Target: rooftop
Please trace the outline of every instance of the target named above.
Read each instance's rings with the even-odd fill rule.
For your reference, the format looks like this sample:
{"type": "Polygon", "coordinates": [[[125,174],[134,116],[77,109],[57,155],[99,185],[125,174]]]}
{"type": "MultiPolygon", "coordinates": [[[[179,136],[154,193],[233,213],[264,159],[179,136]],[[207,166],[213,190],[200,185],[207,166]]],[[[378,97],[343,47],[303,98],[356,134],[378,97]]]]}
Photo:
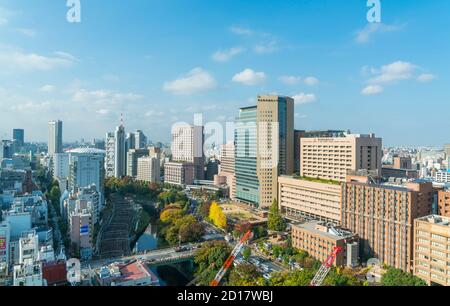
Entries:
{"type": "Polygon", "coordinates": [[[325,179],[309,177],[303,176],[295,175],[291,177],[295,179],[303,180],[311,182],[321,183],[328,184],[337,185],[341,185],[341,182],[329,179],[325,179]]]}
{"type": "Polygon", "coordinates": [[[294,227],[300,228],[312,233],[316,235],[319,235],[326,238],[334,240],[341,240],[341,239],[354,236],[351,232],[345,230],[338,227],[331,226],[322,221],[312,220],[313,221],[308,221],[294,224],[294,227]]]}
{"type": "Polygon", "coordinates": [[[419,218],[416,220],[425,221],[429,223],[438,225],[445,226],[450,228],[450,218],[448,217],[441,216],[437,215],[432,215],[420,218],[419,218]]]}
{"type": "Polygon", "coordinates": [[[94,148],[75,148],[77,149],[73,149],[66,152],[69,153],[86,154],[105,154],[105,151],[103,150],[98,149],[94,148]]]}

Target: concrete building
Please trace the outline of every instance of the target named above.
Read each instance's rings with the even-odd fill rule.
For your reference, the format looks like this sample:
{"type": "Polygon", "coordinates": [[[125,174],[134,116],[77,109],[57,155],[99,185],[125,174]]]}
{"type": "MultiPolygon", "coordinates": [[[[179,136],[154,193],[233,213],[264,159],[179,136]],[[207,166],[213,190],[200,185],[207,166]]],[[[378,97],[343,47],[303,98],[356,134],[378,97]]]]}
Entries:
{"type": "Polygon", "coordinates": [[[129,149],[127,153],[127,176],[131,177],[136,178],[138,174],[138,159],[142,157],[145,157],[150,156],[150,150],[148,149],[129,149]]]}
{"type": "Polygon", "coordinates": [[[146,264],[140,261],[134,261],[127,264],[112,264],[108,266],[102,267],[97,274],[97,278],[101,286],[126,286],[124,287],[133,286],[158,286],[160,285],[158,277],[148,268],[146,264]]]}
{"type": "Polygon", "coordinates": [[[19,260],[17,265],[14,266],[13,277],[13,286],[43,286],[45,283],[42,276],[42,267],[39,256],[39,240],[37,235],[35,231],[28,231],[23,233],[22,233],[18,243],[19,260]]]}
{"type": "Polygon", "coordinates": [[[147,156],[149,157],[142,157],[138,158],[137,163],[137,179],[140,181],[155,183],[161,182],[160,181],[160,173],[161,175],[160,166],[160,160],[154,157],[147,156]]]}
{"type": "Polygon", "coordinates": [[[445,171],[436,171],[435,175],[434,176],[434,181],[438,183],[443,183],[445,184],[450,183],[450,169],[449,169],[445,171]]]}
{"type": "Polygon", "coordinates": [[[329,182],[323,180],[303,178],[297,178],[281,176],[278,180],[279,185],[278,192],[278,203],[282,214],[291,219],[298,220],[304,218],[326,221],[339,225],[341,222],[341,186],[339,183],[329,182]]]}
{"type": "Polygon", "coordinates": [[[450,144],[446,144],[444,147],[444,151],[446,158],[449,158],[450,156],[450,144]]]}
{"type": "Polygon", "coordinates": [[[431,213],[434,199],[432,183],[419,180],[402,185],[386,184],[378,184],[368,177],[348,176],[347,181],[343,184],[342,207],[342,226],[348,229],[360,237],[360,252],[369,258],[373,257],[388,265],[408,272],[412,272],[413,254],[413,223],[415,218],[426,216],[431,213]]]}
{"type": "Polygon", "coordinates": [[[53,157],[53,178],[57,180],[67,180],[69,176],[69,159],[70,155],[67,153],[55,153],[53,157]]]}
{"type": "Polygon", "coordinates": [[[92,257],[93,249],[93,216],[93,209],[89,202],[84,200],[77,200],[75,208],[69,215],[69,228],[71,243],[79,252],[82,259],[89,259],[92,257]]]}
{"type": "Polygon", "coordinates": [[[191,163],[186,163],[166,162],[164,166],[164,182],[170,184],[182,186],[191,185],[194,183],[195,164],[191,163]]]}
{"type": "Polygon", "coordinates": [[[63,125],[62,121],[57,120],[59,121],[51,121],[48,123],[49,127],[48,153],[51,157],[52,156],[57,153],[63,153],[63,147],[62,143],[63,133],[63,125]]]}
{"type": "Polygon", "coordinates": [[[136,148],[136,135],[133,133],[128,133],[126,137],[126,151],[128,154],[128,151],[136,148]]]}
{"type": "Polygon", "coordinates": [[[105,146],[106,146],[105,167],[105,173],[106,177],[114,177],[115,175],[115,137],[114,133],[107,133],[106,137],[106,141],[105,146]]]}
{"type": "Polygon", "coordinates": [[[295,130],[294,133],[294,173],[300,173],[300,153],[301,151],[300,146],[301,138],[331,138],[344,137],[347,132],[342,130],[331,130],[315,131],[295,130]]]}
{"type": "Polygon", "coordinates": [[[410,157],[405,157],[397,156],[392,160],[394,161],[393,166],[394,169],[408,169],[408,170],[412,169],[412,161],[410,157]]]}
{"type": "Polygon", "coordinates": [[[218,177],[226,177],[225,182],[229,188],[230,199],[235,199],[236,195],[236,189],[235,166],[235,147],[233,142],[229,142],[229,143],[221,145],[220,158],[219,172],[218,177]]]}
{"type": "Polygon", "coordinates": [[[69,176],[68,180],[69,190],[70,191],[85,187],[90,187],[95,185],[100,196],[100,202],[102,206],[104,203],[104,187],[105,171],[104,167],[105,159],[105,151],[91,148],[80,148],[69,151],[70,156],[69,161],[69,176]]]}
{"type": "Polygon", "coordinates": [[[358,244],[358,237],[349,232],[342,229],[327,225],[325,222],[315,220],[292,225],[292,247],[305,251],[310,255],[323,263],[327,259],[335,247],[340,247],[344,250],[337,255],[334,265],[337,266],[347,266],[353,268],[357,266],[359,262],[359,255],[356,247],[358,244]]]}
{"type": "Polygon", "coordinates": [[[430,285],[450,286],[450,218],[436,215],[431,215],[425,217],[419,218],[414,221],[414,275],[421,278],[430,285]]]}
{"type": "Polygon", "coordinates": [[[257,174],[259,181],[259,208],[268,208],[277,197],[278,179],[278,175],[292,175],[294,170],[294,101],[292,98],[279,96],[258,96],[257,107],[257,120],[258,124],[257,141],[257,174]]]}
{"type": "Polygon", "coordinates": [[[135,133],[135,149],[145,149],[147,146],[147,138],[144,133],[140,130],[137,130],[135,133]]]}
{"type": "Polygon", "coordinates": [[[171,145],[172,157],[172,161],[182,163],[191,163],[195,165],[194,174],[194,180],[204,180],[204,172],[205,164],[203,148],[204,142],[204,126],[196,126],[184,124],[185,125],[175,125],[172,129],[172,141],[171,145]]]}
{"type": "Polygon", "coordinates": [[[117,178],[121,178],[125,176],[126,174],[126,159],[125,136],[125,129],[123,124],[120,125],[120,126],[116,128],[115,134],[115,140],[114,145],[115,143],[114,152],[115,152],[114,157],[115,157],[114,164],[114,176],[117,178]]]}
{"type": "Polygon", "coordinates": [[[381,175],[382,138],[376,138],[374,134],[366,135],[359,135],[351,134],[344,137],[328,138],[301,138],[300,168],[300,175],[304,176],[325,179],[329,179],[344,182],[349,171],[353,171],[364,170],[376,172],[378,176],[381,175]]]}
{"type": "Polygon", "coordinates": [[[438,214],[441,216],[450,217],[450,190],[442,190],[438,191],[438,214]]]}
{"type": "Polygon", "coordinates": [[[10,258],[9,259],[10,237],[10,226],[9,222],[0,222],[0,278],[7,275],[8,274],[10,258]]]}

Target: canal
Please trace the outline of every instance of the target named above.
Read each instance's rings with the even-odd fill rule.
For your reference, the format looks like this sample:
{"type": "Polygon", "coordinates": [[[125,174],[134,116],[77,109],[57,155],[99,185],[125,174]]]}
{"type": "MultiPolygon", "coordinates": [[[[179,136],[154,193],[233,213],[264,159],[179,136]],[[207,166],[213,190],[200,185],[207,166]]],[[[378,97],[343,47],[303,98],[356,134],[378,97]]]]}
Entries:
{"type": "MultiPolygon", "coordinates": [[[[171,266],[160,266],[151,269],[158,277],[162,286],[183,286],[187,284],[190,280],[188,279],[175,268],[171,266]]],[[[138,240],[136,244],[135,249],[139,252],[149,251],[158,249],[159,244],[160,245],[157,228],[156,222],[151,222],[142,236],[138,240]]]]}

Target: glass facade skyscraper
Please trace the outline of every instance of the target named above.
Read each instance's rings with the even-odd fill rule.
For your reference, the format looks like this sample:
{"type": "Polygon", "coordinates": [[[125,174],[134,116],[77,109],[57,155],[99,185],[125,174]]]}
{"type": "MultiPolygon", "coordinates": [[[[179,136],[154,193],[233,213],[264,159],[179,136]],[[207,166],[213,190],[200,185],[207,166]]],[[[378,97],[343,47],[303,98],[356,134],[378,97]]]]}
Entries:
{"type": "Polygon", "coordinates": [[[254,107],[241,108],[235,123],[235,164],[236,186],[236,198],[240,201],[257,207],[259,203],[259,183],[257,173],[257,106],[253,106],[254,107]]]}

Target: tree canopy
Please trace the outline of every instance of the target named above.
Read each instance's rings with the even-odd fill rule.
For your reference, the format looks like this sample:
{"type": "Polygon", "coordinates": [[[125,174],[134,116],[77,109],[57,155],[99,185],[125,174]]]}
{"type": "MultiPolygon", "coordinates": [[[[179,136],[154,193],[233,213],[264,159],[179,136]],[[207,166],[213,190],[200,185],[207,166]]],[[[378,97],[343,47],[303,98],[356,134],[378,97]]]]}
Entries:
{"type": "Polygon", "coordinates": [[[384,286],[427,286],[426,282],[419,278],[409,273],[407,273],[399,269],[394,269],[396,268],[389,267],[386,273],[384,273],[381,279],[381,285],[384,286]]]}
{"type": "Polygon", "coordinates": [[[268,221],[268,229],[274,231],[284,231],[286,228],[286,223],[283,219],[279,211],[278,203],[276,199],[274,199],[274,200],[271,207],[270,206],[268,221]]]}

